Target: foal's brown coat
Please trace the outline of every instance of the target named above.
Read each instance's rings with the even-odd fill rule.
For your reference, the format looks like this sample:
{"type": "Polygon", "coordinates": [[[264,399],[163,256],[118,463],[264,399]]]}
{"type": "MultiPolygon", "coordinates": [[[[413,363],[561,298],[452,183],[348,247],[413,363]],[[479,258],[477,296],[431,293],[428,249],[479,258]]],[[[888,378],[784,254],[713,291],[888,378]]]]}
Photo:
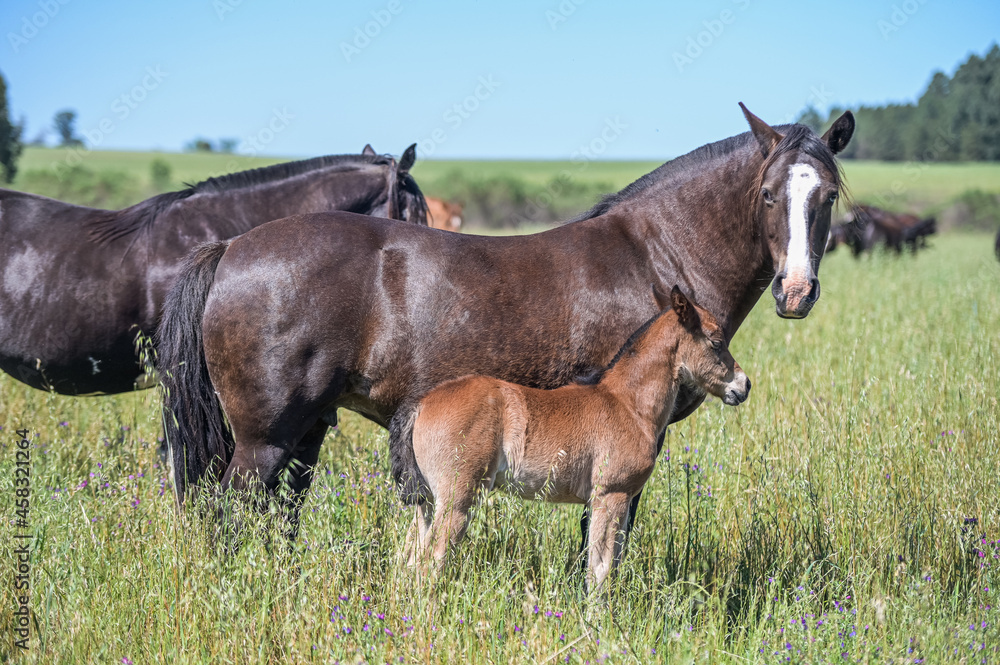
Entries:
{"type": "Polygon", "coordinates": [[[552,390],[534,389],[479,375],[448,381],[430,392],[419,404],[412,437],[416,459],[434,500],[418,507],[415,529],[418,540],[414,557],[431,555],[442,564],[450,546],[461,541],[479,490],[505,486],[521,496],[560,503],[590,503],[592,512],[589,537],[590,583],[599,587],[621,556],[629,502],[639,493],[655,466],[658,436],[666,426],[681,382],[688,382],[735,405],[746,399],[750,383],[727,349],[723,332],[710,313],[695,306],[674,286],[668,310],[662,311],[634,334],[595,385],[574,384],[552,390]]]}

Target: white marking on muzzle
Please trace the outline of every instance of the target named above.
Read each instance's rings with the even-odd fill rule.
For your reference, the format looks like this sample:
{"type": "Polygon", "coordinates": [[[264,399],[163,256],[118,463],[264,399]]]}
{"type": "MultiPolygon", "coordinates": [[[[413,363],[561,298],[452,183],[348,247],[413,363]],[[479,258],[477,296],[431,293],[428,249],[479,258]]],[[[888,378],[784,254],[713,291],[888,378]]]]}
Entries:
{"type": "Polygon", "coordinates": [[[811,194],[820,184],[820,178],[815,168],[807,164],[793,164],[789,170],[788,193],[788,218],[790,234],[786,257],[785,272],[789,277],[807,280],[811,269],[808,236],[808,205],[811,194]]]}
{"type": "Polygon", "coordinates": [[[724,402],[730,405],[734,405],[740,403],[748,397],[749,388],[748,383],[748,378],[744,371],[739,370],[732,381],[726,385],[725,397],[724,402]],[[739,401],[730,402],[730,394],[739,401]]]}

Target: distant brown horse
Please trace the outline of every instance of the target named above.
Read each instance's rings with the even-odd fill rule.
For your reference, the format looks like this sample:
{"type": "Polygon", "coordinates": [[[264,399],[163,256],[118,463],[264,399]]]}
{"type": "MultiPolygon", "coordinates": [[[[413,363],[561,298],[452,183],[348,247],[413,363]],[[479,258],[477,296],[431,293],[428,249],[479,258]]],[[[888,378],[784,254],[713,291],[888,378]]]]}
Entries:
{"type": "Polygon", "coordinates": [[[462,216],[463,208],[461,204],[450,202],[439,198],[431,197],[426,197],[429,221],[429,227],[455,232],[459,232],[462,226],[463,220],[462,216]]]}
{"type": "Polygon", "coordinates": [[[120,393],[152,385],[136,350],[137,336],[153,337],[164,300],[180,269],[183,257],[200,243],[233,237],[265,222],[298,213],[338,210],[396,218],[426,225],[424,199],[409,172],[416,155],[412,145],[398,161],[388,156],[379,156],[367,145],[363,154],[325,156],[224,175],[151,198],[123,210],[111,211],[78,206],[36,195],[0,189],[0,370],[35,388],[71,395],[120,393]]]}
{"type": "MultiPolygon", "coordinates": [[[[602,201],[579,219],[533,236],[490,237],[451,233],[393,221],[342,213],[301,215],[259,226],[236,239],[202,246],[187,262],[168,299],[159,332],[159,373],[166,389],[165,423],[178,495],[203,478],[239,490],[261,486],[274,491],[286,469],[297,497],[308,488],[326,430],[336,422],[339,407],[353,410],[390,429],[392,473],[406,499],[417,500],[423,495],[410,435],[416,403],[438,383],[468,374],[482,374],[533,387],[554,388],[610,361],[630,333],[659,310],[649,284],[665,290],[677,283],[715,317],[728,341],[770,284],[778,316],[796,319],[806,317],[820,296],[818,272],[842,178],[834,155],[847,146],[855,125],[848,111],[821,137],[804,125],[772,127],[743,108],[752,132],[707,145],[664,165],[602,201]]],[[[682,386],[671,419],[687,417],[705,397],[702,388],[682,386]]]]}
{"type": "Polygon", "coordinates": [[[998,231],[995,242],[995,253],[999,261],[1000,259],[1000,229],[998,231]]]}
{"type": "Polygon", "coordinates": [[[734,406],[747,399],[751,383],[729,352],[724,332],[712,315],[689,301],[675,285],[668,300],[657,297],[658,304],[670,306],[638,329],[591,385],[576,383],[552,390],[535,389],[480,375],[451,380],[432,390],[416,407],[412,443],[416,461],[429,489],[429,500],[418,507],[411,539],[411,563],[432,558],[442,566],[449,549],[458,545],[464,536],[471,511],[480,492],[498,486],[524,497],[559,503],[585,504],[590,508],[588,586],[597,590],[621,559],[630,503],[651,476],[659,450],[658,439],[671,416],[681,383],[697,387],[734,406]]]}

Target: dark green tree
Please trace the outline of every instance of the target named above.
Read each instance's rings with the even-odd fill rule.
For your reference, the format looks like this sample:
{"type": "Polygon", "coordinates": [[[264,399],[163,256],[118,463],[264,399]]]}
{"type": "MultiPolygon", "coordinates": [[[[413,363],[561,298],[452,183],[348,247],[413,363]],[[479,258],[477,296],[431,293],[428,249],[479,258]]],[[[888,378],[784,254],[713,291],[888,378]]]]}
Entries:
{"type": "Polygon", "coordinates": [[[197,137],[184,146],[185,151],[192,152],[215,152],[215,147],[211,141],[201,137],[197,137]]]}
{"type": "MultiPolygon", "coordinates": [[[[1000,45],[994,44],[983,58],[973,53],[950,77],[941,72],[935,72],[916,104],[890,104],[883,106],[861,106],[855,110],[857,126],[853,139],[841,156],[848,158],[887,160],[949,161],[962,160],[1000,161],[1000,45]]],[[[831,109],[825,127],[841,114],[843,109],[831,109]]],[[[809,108],[800,117],[811,121],[809,108]]]]}
{"type": "Polygon", "coordinates": [[[810,105],[802,111],[796,120],[796,123],[805,125],[815,132],[819,132],[823,124],[823,119],[815,107],[810,105]]]}
{"type": "Polygon", "coordinates": [[[158,191],[165,191],[169,188],[171,179],[171,169],[169,163],[160,158],[156,158],[151,163],[150,167],[151,181],[154,188],[158,191]]]}
{"type": "Polygon", "coordinates": [[[56,131],[60,138],[60,146],[65,147],[73,147],[82,145],[82,141],[75,135],[76,112],[71,109],[65,109],[55,114],[53,122],[56,131]]]}
{"type": "Polygon", "coordinates": [[[13,182],[17,172],[17,161],[23,149],[21,138],[23,130],[23,124],[13,124],[10,119],[7,99],[6,80],[0,72],[0,168],[2,168],[4,181],[8,183],[13,182]]]}

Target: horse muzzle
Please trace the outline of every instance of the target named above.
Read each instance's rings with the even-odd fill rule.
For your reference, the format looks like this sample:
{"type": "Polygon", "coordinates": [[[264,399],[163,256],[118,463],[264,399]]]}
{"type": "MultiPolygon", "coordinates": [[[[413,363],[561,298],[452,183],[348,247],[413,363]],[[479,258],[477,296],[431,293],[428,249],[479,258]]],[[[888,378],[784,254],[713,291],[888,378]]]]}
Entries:
{"type": "Polygon", "coordinates": [[[820,296],[820,284],[817,277],[807,274],[803,269],[797,269],[789,273],[782,271],[777,274],[772,285],[772,293],[775,299],[777,315],[783,318],[792,319],[800,319],[807,316],[820,296]]]}
{"type": "Polygon", "coordinates": [[[741,372],[736,376],[733,382],[727,385],[723,398],[723,402],[727,405],[732,406],[736,406],[747,400],[750,391],[751,383],[745,373],[741,372]]]}

